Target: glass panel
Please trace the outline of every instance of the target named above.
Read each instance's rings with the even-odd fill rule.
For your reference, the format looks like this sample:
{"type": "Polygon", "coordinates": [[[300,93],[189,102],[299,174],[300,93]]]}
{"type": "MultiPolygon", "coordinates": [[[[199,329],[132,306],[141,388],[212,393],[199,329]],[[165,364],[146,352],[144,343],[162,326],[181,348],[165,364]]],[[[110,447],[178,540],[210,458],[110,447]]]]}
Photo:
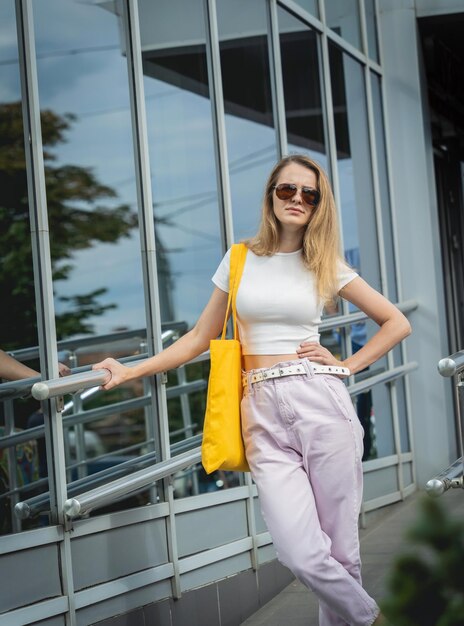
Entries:
{"type": "MultiPolygon", "coordinates": [[[[381,286],[373,188],[371,174],[371,162],[367,123],[367,116],[364,79],[362,66],[332,44],[329,49],[330,53],[331,73],[337,153],[337,162],[339,176],[344,253],[347,260],[371,286],[380,291],[381,286]]],[[[351,331],[352,351],[356,352],[378,329],[372,322],[360,322],[352,326],[351,331]]],[[[375,363],[376,370],[386,368],[386,356],[375,363]]],[[[355,311],[356,307],[350,304],[349,311],[355,311]]]]}
{"type": "Polygon", "coordinates": [[[286,120],[289,152],[296,152],[306,154],[317,161],[323,168],[327,170],[327,152],[325,134],[325,125],[322,94],[322,83],[320,73],[320,53],[317,33],[282,9],[279,9],[278,13],[286,120]]]}
{"type": "MultiPolygon", "coordinates": [[[[0,3],[0,301],[0,382],[27,378],[36,374],[39,366],[36,312],[25,156],[18,51],[15,17],[15,4],[13,0],[0,3]],[[28,349],[28,356],[23,349],[28,349]]],[[[34,399],[4,400],[0,402],[0,535],[35,527],[39,523],[22,523],[14,515],[14,505],[29,496],[37,494],[47,489],[46,469],[39,462],[45,455],[44,436],[34,436],[14,445],[6,433],[15,437],[34,425],[34,421],[39,414],[40,406],[34,399]]]]}
{"type": "Polygon", "coordinates": [[[320,334],[320,341],[321,345],[328,349],[338,360],[344,360],[347,356],[344,346],[343,340],[344,330],[342,329],[332,329],[334,330],[322,331],[320,334]]]}
{"type": "MultiPolygon", "coordinates": [[[[340,188],[344,249],[346,259],[372,287],[381,292],[379,259],[368,131],[363,67],[331,43],[329,48],[337,153],[337,160],[340,188]]],[[[356,398],[357,410],[366,432],[364,460],[393,453],[394,447],[390,398],[384,385],[378,385],[371,391],[356,398]]],[[[369,320],[355,324],[351,328],[351,346],[353,354],[360,349],[378,329],[375,323],[369,320]]],[[[382,372],[388,367],[386,355],[355,376],[356,382],[382,372]]],[[[357,308],[350,304],[348,309],[354,312],[357,308]]]]}
{"type": "Polygon", "coordinates": [[[235,237],[236,241],[254,235],[257,230],[265,182],[277,158],[270,78],[266,14],[266,3],[262,0],[251,2],[247,0],[238,0],[232,3],[228,0],[218,0],[217,6],[226,130],[235,237]]]}
{"type": "Polygon", "coordinates": [[[317,0],[296,0],[297,4],[298,4],[303,8],[316,17],[319,18],[319,11],[318,7],[317,0]]]}
{"type": "Polygon", "coordinates": [[[381,290],[376,224],[367,121],[364,78],[362,66],[333,45],[330,45],[331,78],[334,107],[334,116],[337,150],[337,160],[340,186],[341,208],[345,254],[348,261],[375,289],[381,290]]]}
{"type": "MultiPolygon", "coordinates": [[[[106,356],[125,357],[145,352],[146,321],[138,223],[127,63],[117,2],[93,3],[77,3],[72,0],[38,0],[34,5],[34,19],[37,48],[37,65],[43,136],[57,333],[59,339],[69,339],[60,357],[72,366],[89,365],[106,356]]],[[[106,472],[98,479],[105,482],[121,471],[120,463],[144,463],[139,455],[153,450],[154,419],[145,383],[136,382],[103,394],[96,389],[74,396],[67,401],[63,414],[65,448],[69,483],[88,476],[93,481],[97,472],[106,472]]],[[[147,500],[136,497],[115,508],[147,500]]]]}
{"type": "Polygon", "coordinates": [[[325,6],[326,20],[328,27],[360,50],[362,48],[361,39],[359,12],[358,0],[325,0],[325,6]]]}
{"type": "Polygon", "coordinates": [[[371,391],[357,397],[356,402],[357,412],[365,431],[364,440],[364,451],[363,460],[386,457],[395,453],[391,403],[391,399],[388,385],[384,384],[380,384],[373,387],[371,391]]]}
{"type": "Polygon", "coordinates": [[[71,0],[40,0],[34,4],[38,62],[39,93],[43,115],[42,129],[47,170],[47,197],[50,223],[57,329],[58,338],[87,334],[110,333],[123,328],[145,328],[143,291],[137,222],[137,211],[129,97],[126,60],[123,52],[115,1],[96,5],[76,3],[71,0]],[[54,27],[50,23],[49,15],[54,15],[54,27]]]}
{"type": "MultiPolygon", "coordinates": [[[[384,241],[385,259],[387,276],[388,296],[391,301],[398,302],[398,295],[396,278],[393,233],[389,190],[384,126],[383,121],[383,111],[381,95],[381,77],[371,71],[372,99],[376,148],[381,211],[384,241]]],[[[401,346],[399,345],[393,349],[393,358],[395,367],[403,363],[401,346]]]]}
{"type": "Polygon", "coordinates": [[[377,29],[375,9],[375,0],[364,0],[365,4],[366,20],[367,33],[368,51],[370,57],[379,63],[379,57],[377,33],[377,29]]]}
{"type": "MultiPolygon", "coordinates": [[[[211,279],[222,257],[222,250],[212,122],[206,55],[205,21],[202,0],[177,0],[173,2],[139,2],[148,134],[154,203],[154,213],[161,315],[166,327],[177,327],[175,339],[194,325],[214,289],[211,279]]],[[[173,452],[198,445],[198,441],[188,439],[202,431],[208,365],[194,364],[169,373],[167,390],[169,423],[173,452]]],[[[176,496],[200,493],[206,478],[198,471],[189,470],[176,477],[176,496]]],[[[211,488],[220,488],[215,481],[211,488]]]]}
{"type": "Polygon", "coordinates": [[[405,388],[405,381],[403,377],[396,382],[398,414],[399,426],[400,430],[401,450],[403,452],[407,452],[411,451],[411,447],[409,431],[407,419],[407,410],[405,388]]]}
{"type": "MultiPolygon", "coordinates": [[[[316,161],[327,171],[328,167],[325,126],[325,117],[322,93],[322,81],[320,71],[320,44],[318,36],[314,31],[284,10],[279,8],[278,12],[286,122],[289,153],[304,153],[316,161]]],[[[337,300],[330,309],[324,309],[323,318],[341,313],[341,303],[337,300]]],[[[333,340],[340,348],[340,336],[336,335],[329,341],[329,334],[324,335],[324,340],[330,344],[333,340]]]]}
{"type": "Polygon", "coordinates": [[[380,195],[380,203],[383,229],[388,288],[388,298],[394,302],[398,302],[398,298],[396,281],[395,262],[390,197],[389,193],[385,138],[383,119],[383,111],[381,95],[381,86],[380,77],[371,71],[372,99],[374,123],[376,151],[378,171],[378,180],[380,195]]]}

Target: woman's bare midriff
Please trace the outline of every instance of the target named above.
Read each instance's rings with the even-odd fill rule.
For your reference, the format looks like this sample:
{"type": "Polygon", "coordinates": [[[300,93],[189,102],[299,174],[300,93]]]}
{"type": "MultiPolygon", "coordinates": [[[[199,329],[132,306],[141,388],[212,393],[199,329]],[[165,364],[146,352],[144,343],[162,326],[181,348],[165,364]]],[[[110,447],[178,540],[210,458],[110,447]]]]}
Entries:
{"type": "Polygon", "coordinates": [[[252,369],[269,368],[280,362],[294,360],[299,358],[298,354],[295,353],[291,354],[265,355],[243,355],[243,365],[245,370],[248,371],[252,369]]]}

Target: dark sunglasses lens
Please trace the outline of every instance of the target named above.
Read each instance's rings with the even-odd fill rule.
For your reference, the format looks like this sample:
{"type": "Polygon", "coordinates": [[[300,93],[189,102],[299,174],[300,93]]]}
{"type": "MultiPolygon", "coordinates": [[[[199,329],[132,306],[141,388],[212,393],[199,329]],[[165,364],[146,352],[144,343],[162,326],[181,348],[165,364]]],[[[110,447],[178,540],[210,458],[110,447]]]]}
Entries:
{"type": "Polygon", "coordinates": [[[304,202],[311,206],[315,206],[319,203],[320,195],[318,191],[314,189],[304,189],[303,188],[302,195],[304,202]]]}
{"type": "Polygon", "coordinates": [[[277,185],[275,189],[277,197],[282,200],[287,200],[293,197],[296,193],[297,189],[295,185],[287,184],[281,184],[277,185]]]}

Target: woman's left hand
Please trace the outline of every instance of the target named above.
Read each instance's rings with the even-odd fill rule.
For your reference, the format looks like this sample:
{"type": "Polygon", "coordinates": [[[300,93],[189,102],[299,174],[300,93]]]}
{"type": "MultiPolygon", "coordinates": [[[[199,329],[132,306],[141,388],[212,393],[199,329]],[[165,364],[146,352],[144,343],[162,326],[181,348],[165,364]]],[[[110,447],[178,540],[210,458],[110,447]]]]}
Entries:
{"type": "Polygon", "coordinates": [[[307,358],[311,361],[325,365],[344,366],[344,362],[336,359],[330,351],[317,342],[303,342],[296,351],[299,358],[307,358]]]}

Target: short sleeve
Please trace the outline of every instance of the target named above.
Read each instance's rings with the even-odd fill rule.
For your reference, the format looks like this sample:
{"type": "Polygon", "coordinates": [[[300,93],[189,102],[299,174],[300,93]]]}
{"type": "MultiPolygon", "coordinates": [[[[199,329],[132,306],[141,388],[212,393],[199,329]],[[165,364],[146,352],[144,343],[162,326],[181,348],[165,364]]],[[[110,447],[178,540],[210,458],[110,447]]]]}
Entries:
{"type": "Polygon", "coordinates": [[[355,278],[359,276],[359,274],[351,268],[343,261],[340,260],[338,264],[338,272],[337,276],[338,286],[338,291],[339,291],[350,282],[355,278]]]}
{"type": "Polygon", "coordinates": [[[229,292],[229,283],[230,265],[230,261],[231,249],[229,249],[223,258],[215,273],[212,278],[212,281],[218,288],[227,293],[229,292]]]}

